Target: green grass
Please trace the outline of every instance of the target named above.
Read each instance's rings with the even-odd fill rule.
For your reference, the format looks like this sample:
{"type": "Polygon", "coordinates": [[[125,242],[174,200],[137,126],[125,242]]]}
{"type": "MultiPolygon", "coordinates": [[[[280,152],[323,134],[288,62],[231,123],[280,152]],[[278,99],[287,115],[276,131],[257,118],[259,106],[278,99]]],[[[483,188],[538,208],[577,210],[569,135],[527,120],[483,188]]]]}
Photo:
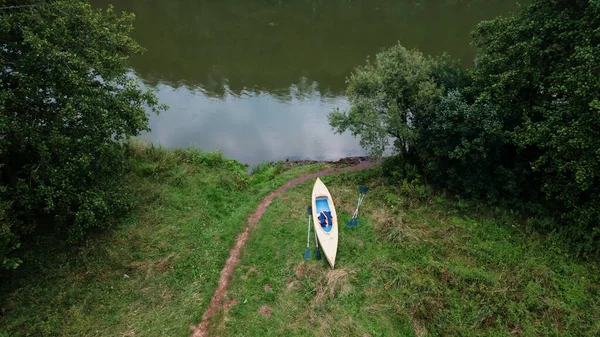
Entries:
{"type": "Polygon", "coordinates": [[[202,153],[192,150],[171,151],[133,144],[134,159],[128,181],[141,206],[118,227],[90,236],[89,240],[76,247],[68,247],[51,238],[39,243],[24,259],[26,263],[14,272],[2,275],[0,290],[0,336],[134,336],[188,336],[190,325],[198,323],[216,287],[218,277],[236,237],[246,223],[247,218],[265,195],[294,177],[322,169],[325,165],[287,168],[278,166],[264,169],[259,174],[248,177],[244,166],[217,153],[202,153]]]}
{"type": "MultiPolygon", "coordinates": [[[[324,178],[336,202],[341,227],[336,270],[330,270],[324,260],[304,261],[302,255],[306,246],[306,213],[313,182],[309,181],[291,189],[273,201],[248,241],[229,288],[230,307],[214,316],[210,335],[233,336],[460,336],[600,336],[600,284],[597,264],[571,259],[552,236],[544,237],[524,232],[509,215],[468,214],[470,208],[416,184],[388,185],[376,168],[365,172],[341,174],[324,178]],[[363,204],[357,229],[344,227],[355,207],[358,185],[372,186],[363,204]]],[[[297,167],[262,165],[253,169],[256,174],[248,178],[245,167],[216,153],[201,153],[191,150],[166,150],[136,145],[128,182],[140,204],[137,210],[119,226],[96,233],[79,246],[67,247],[55,238],[42,239],[25,259],[26,263],[12,273],[3,273],[0,286],[0,336],[189,336],[189,326],[198,324],[216,286],[219,275],[235,239],[262,198],[292,178],[326,168],[326,164],[297,167]]],[[[310,248],[314,258],[314,239],[310,248]]]]}
{"type": "Polygon", "coordinates": [[[445,197],[433,195],[428,188],[405,183],[397,187],[387,186],[377,177],[376,170],[324,178],[336,202],[341,227],[336,269],[331,271],[324,261],[314,260],[314,239],[312,244],[313,260],[304,261],[302,257],[306,243],[307,218],[304,211],[309,201],[312,182],[308,182],[290,190],[273,202],[243,250],[241,264],[233,278],[229,294],[235,305],[214,318],[212,334],[226,336],[265,336],[269,335],[308,336],[591,336],[600,334],[600,287],[597,265],[571,260],[551,238],[534,238],[520,234],[518,226],[512,227],[510,218],[479,217],[467,216],[445,197]],[[345,224],[354,210],[359,184],[379,185],[369,192],[362,207],[358,228],[346,228],[345,224]]]}

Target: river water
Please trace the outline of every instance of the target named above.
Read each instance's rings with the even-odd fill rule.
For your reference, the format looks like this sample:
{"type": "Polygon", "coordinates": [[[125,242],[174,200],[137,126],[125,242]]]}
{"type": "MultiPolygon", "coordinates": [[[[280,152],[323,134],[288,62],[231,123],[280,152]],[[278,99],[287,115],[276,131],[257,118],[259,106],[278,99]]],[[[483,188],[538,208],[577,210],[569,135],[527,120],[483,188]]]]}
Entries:
{"type": "Polygon", "coordinates": [[[346,78],[355,66],[364,64],[366,58],[399,41],[408,48],[416,48],[430,56],[446,51],[467,67],[473,63],[475,49],[470,44],[470,33],[478,22],[516,11],[518,7],[514,0],[366,0],[362,1],[338,0],[92,0],[94,6],[104,8],[111,2],[118,11],[134,12],[136,16],[134,37],[146,50],[144,55],[132,57],[132,70],[144,87],[154,89],[161,103],[169,105],[170,110],[150,117],[151,132],[144,135],[153,142],[168,147],[195,146],[207,151],[220,149],[224,155],[252,165],[265,161],[291,159],[335,160],[345,156],[364,155],[357,139],[348,134],[334,134],[327,122],[327,114],[335,108],[348,108],[344,94],[346,78]]]}

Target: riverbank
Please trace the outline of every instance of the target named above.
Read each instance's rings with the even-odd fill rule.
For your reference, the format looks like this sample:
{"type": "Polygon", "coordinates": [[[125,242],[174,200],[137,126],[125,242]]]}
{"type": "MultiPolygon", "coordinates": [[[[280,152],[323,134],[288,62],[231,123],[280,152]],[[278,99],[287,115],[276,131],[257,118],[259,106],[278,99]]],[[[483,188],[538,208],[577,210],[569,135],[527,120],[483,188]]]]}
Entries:
{"type": "Polygon", "coordinates": [[[138,204],[136,211],[116,227],[91,235],[88,240],[75,247],[70,247],[59,238],[45,237],[23,249],[25,263],[13,272],[0,274],[0,336],[134,336],[188,336],[190,325],[198,323],[217,285],[220,270],[224,265],[235,238],[245,224],[247,218],[266,195],[293,178],[331,167],[326,164],[289,167],[270,167],[249,177],[243,164],[224,157],[219,153],[201,153],[195,150],[169,150],[134,143],[127,183],[138,204]]]}
{"type": "Polygon", "coordinates": [[[509,214],[477,213],[465,208],[461,203],[434,192],[426,186],[411,183],[391,184],[374,169],[362,172],[331,176],[323,179],[335,197],[341,227],[336,269],[331,271],[325,262],[314,260],[314,242],[311,247],[313,260],[303,261],[302,256],[306,243],[306,215],[299,212],[287,213],[289,209],[303,209],[312,187],[311,181],[291,188],[271,204],[247,244],[231,283],[225,309],[211,323],[210,335],[233,336],[285,335],[290,336],[515,336],[590,336],[599,334],[600,287],[597,264],[572,259],[552,238],[523,232],[521,227],[509,214]],[[361,207],[358,228],[344,227],[356,207],[357,186],[373,186],[361,207]]]}
{"type": "MultiPolygon", "coordinates": [[[[335,198],[341,227],[337,269],[331,272],[324,261],[303,261],[302,254],[306,245],[306,207],[312,186],[311,180],[291,188],[273,200],[240,252],[240,265],[234,269],[224,307],[210,319],[209,335],[367,335],[592,335],[600,333],[600,288],[596,264],[578,261],[561,252],[551,239],[520,232],[511,216],[474,216],[456,202],[421,185],[406,182],[391,184],[376,168],[359,173],[345,173],[323,178],[335,198]],[[358,228],[342,227],[354,211],[358,185],[374,186],[363,203],[358,228]]],[[[1,275],[0,336],[189,336],[191,327],[199,323],[217,287],[219,276],[236,238],[262,200],[273,191],[293,179],[335,166],[318,162],[300,166],[266,165],[248,177],[245,166],[215,153],[202,153],[192,150],[169,150],[141,146],[134,148],[128,183],[138,200],[138,209],[117,227],[96,234],[77,247],[68,247],[50,239],[40,243],[46,254],[31,253],[14,273],[1,275]]]]}

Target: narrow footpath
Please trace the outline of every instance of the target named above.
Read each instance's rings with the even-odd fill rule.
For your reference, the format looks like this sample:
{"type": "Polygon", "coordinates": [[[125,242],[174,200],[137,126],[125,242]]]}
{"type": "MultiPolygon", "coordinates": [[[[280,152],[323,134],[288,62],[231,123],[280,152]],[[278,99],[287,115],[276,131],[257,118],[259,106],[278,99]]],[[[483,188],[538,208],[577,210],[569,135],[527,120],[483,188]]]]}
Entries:
{"type": "Polygon", "coordinates": [[[352,166],[341,168],[332,168],[303,176],[290,181],[273,192],[263,199],[255,211],[249,218],[243,231],[237,236],[235,244],[231,251],[224,267],[221,272],[217,287],[206,310],[203,315],[200,323],[196,326],[192,326],[193,332],[190,337],[207,337],[209,322],[213,315],[223,308],[228,286],[232,275],[239,262],[239,258],[241,250],[247,241],[250,233],[254,230],[269,204],[278,196],[290,188],[308,180],[339,173],[364,170],[374,167],[376,163],[368,162],[362,162],[352,166]]]}

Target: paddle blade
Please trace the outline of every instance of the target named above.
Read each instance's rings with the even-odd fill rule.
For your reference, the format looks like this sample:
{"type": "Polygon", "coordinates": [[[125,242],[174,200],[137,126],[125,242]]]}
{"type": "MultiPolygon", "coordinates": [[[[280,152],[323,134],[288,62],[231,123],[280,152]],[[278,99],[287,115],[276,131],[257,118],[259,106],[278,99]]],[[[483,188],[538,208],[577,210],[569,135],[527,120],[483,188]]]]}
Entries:
{"type": "Polygon", "coordinates": [[[310,216],[312,213],[312,206],[308,206],[307,211],[307,212],[310,216]]]}
{"type": "Polygon", "coordinates": [[[305,260],[309,260],[311,255],[309,247],[308,249],[307,247],[304,253],[304,258],[305,260]]]}
{"type": "Polygon", "coordinates": [[[355,218],[351,219],[351,220],[347,222],[347,226],[350,227],[356,227],[357,225],[357,218],[355,218]]]}
{"type": "Polygon", "coordinates": [[[360,187],[359,188],[359,193],[362,194],[366,194],[368,192],[369,188],[367,187],[362,186],[360,187]]]}
{"type": "Polygon", "coordinates": [[[321,260],[321,253],[319,249],[317,248],[315,252],[315,257],[317,260],[321,260]]]}

